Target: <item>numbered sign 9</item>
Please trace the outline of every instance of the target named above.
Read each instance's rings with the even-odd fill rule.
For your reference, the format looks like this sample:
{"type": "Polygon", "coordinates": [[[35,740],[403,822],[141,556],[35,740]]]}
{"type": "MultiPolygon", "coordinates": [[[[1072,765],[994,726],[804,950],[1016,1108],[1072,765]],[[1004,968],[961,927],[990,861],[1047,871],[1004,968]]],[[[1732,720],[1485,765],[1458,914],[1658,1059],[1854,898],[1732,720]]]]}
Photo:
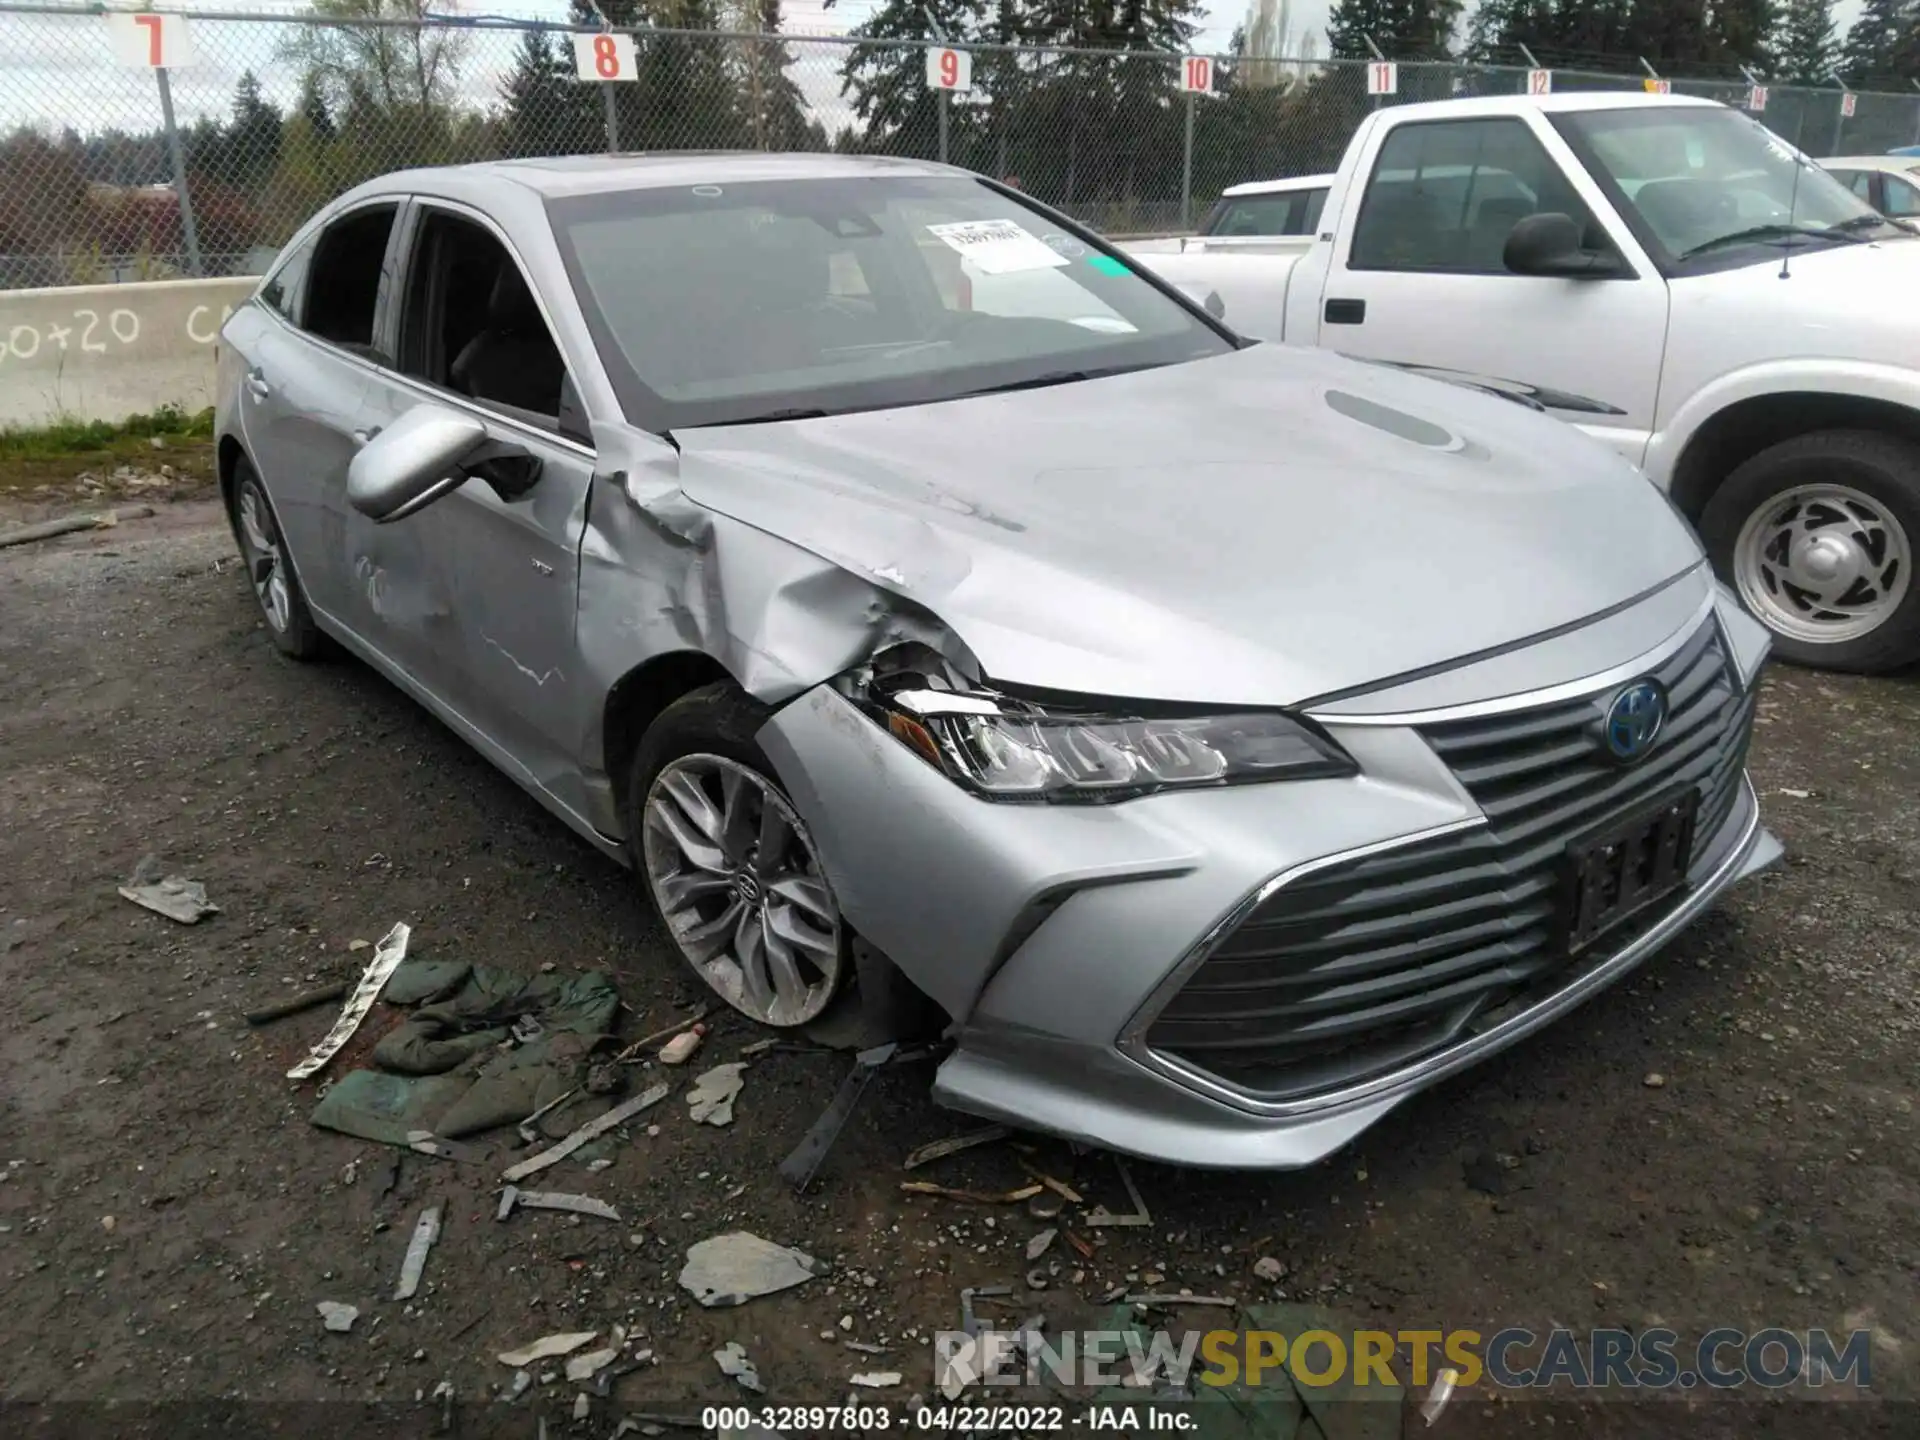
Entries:
{"type": "Polygon", "coordinates": [[[637,78],[636,49],[633,37],[627,34],[609,33],[590,34],[576,33],[573,37],[577,76],[581,81],[594,82],[632,81],[637,78]]]}
{"type": "Polygon", "coordinates": [[[1180,67],[1179,90],[1186,93],[1211,94],[1213,89],[1214,67],[1212,58],[1204,55],[1188,55],[1182,57],[1180,67]]]}
{"type": "Polygon", "coordinates": [[[971,90],[971,52],[947,48],[929,48],[926,52],[926,82],[929,88],[942,91],[967,92],[971,90]]]}
{"type": "Polygon", "coordinates": [[[1856,111],[1856,97],[1854,93],[1848,92],[1842,95],[1840,112],[1843,118],[1854,118],[1856,111]]]}
{"type": "Polygon", "coordinates": [[[1367,94],[1372,95],[1392,95],[1397,93],[1397,64],[1390,62],[1371,62],[1367,68],[1367,94]]]}
{"type": "Polygon", "coordinates": [[[136,12],[113,12],[105,16],[116,61],[120,65],[132,68],[177,69],[191,65],[194,60],[185,19],[179,15],[136,12]]]}
{"type": "Polygon", "coordinates": [[[1750,89],[1748,100],[1748,107],[1751,112],[1760,113],[1765,111],[1768,98],[1768,91],[1766,86],[1755,86],[1750,89]]]}
{"type": "Polygon", "coordinates": [[[1549,95],[1552,91],[1552,71],[1547,69],[1533,69],[1528,72],[1527,83],[1529,95],[1549,95]]]}

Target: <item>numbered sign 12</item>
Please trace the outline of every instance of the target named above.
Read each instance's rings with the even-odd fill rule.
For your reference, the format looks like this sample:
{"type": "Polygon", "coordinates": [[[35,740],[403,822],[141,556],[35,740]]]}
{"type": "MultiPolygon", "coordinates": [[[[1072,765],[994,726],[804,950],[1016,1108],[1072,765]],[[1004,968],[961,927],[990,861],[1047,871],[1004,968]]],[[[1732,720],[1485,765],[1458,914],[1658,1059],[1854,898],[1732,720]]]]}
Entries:
{"type": "Polygon", "coordinates": [[[947,48],[929,48],[926,52],[926,83],[931,89],[966,93],[971,90],[971,52],[947,48]]]}
{"type": "Polygon", "coordinates": [[[1854,93],[1848,92],[1843,94],[1841,102],[1841,114],[1843,118],[1851,118],[1855,116],[1856,110],[1856,97],[1854,93]]]}
{"type": "Polygon", "coordinates": [[[1211,94],[1213,89],[1214,65],[1211,57],[1202,55],[1188,55],[1181,58],[1178,90],[1189,93],[1211,94]]]}
{"type": "Polygon", "coordinates": [[[112,12],[105,16],[116,61],[126,67],[180,69],[191,65],[194,61],[186,20],[180,15],[139,12],[112,12]]]}
{"type": "Polygon", "coordinates": [[[1527,81],[1527,94],[1532,95],[1547,95],[1552,93],[1552,71],[1547,69],[1533,69],[1528,72],[1527,81]]]}
{"type": "Polygon", "coordinates": [[[573,38],[577,77],[582,81],[597,82],[631,81],[637,79],[636,46],[632,35],[615,33],[584,34],[576,33],[573,38]]]}
{"type": "Polygon", "coordinates": [[[1370,62],[1367,68],[1367,94],[1372,95],[1392,95],[1397,93],[1397,64],[1393,62],[1370,62]]]}

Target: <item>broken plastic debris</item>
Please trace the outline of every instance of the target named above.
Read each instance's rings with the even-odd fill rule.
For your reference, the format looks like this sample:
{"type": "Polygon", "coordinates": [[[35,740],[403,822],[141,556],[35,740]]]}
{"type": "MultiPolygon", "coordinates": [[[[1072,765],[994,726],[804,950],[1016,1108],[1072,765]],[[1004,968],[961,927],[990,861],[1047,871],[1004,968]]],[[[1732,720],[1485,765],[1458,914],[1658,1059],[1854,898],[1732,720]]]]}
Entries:
{"type": "Polygon", "coordinates": [[[938,1159],[982,1145],[1008,1138],[1011,1132],[1006,1126],[993,1125],[969,1133],[932,1142],[917,1148],[907,1156],[903,1168],[910,1171],[938,1159]]]}
{"type": "Polygon", "coordinates": [[[1038,1233],[1029,1240],[1026,1247],[1026,1259],[1035,1260],[1045,1254],[1058,1233],[1055,1229],[1049,1228],[1038,1233]]]}
{"type": "Polygon", "coordinates": [[[1439,1372],[1427,1398],[1421,1407],[1421,1415],[1429,1427],[1433,1425],[1450,1398],[1458,1379],[1457,1371],[1446,1367],[1439,1372]]]}
{"type": "Polygon", "coordinates": [[[738,1342],[730,1342],[726,1347],[711,1353],[723,1374],[735,1379],[742,1387],[757,1393],[764,1393],[764,1387],[752,1361],[738,1342]]]}
{"type": "Polygon", "coordinates": [[[901,1384],[903,1379],[901,1372],[885,1371],[881,1372],[870,1372],[852,1375],[849,1383],[855,1386],[878,1389],[895,1387],[901,1384]]]}
{"type": "Polygon", "coordinates": [[[619,1355],[618,1347],[608,1347],[573,1356],[567,1360],[565,1371],[568,1382],[579,1383],[589,1381],[601,1370],[612,1363],[619,1355]]]}
{"type": "Polygon", "coordinates": [[[420,1215],[403,1261],[402,1273],[394,1294],[395,1301],[411,1299],[418,1290],[429,1251],[440,1234],[441,1208],[437,1205],[426,1208],[420,1215]]]}
{"type": "Polygon", "coordinates": [[[523,1191],[512,1185],[503,1187],[501,1200],[496,1215],[497,1220],[506,1220],[515,1208],[550,1209],[617,1221],[620,1217],[616,1208],[607,1203],[588,1196],[557,1192],[523,1191]]]}
{"type": "Polygon", "coordinates": [[[354,1034],[394,971],[405,958],[411,928],[401,921],[381,940],[372,960],[332,1028],[307,1056],[286,1073],[289,1080],[301,1080],[319,1071],[354,1034]]]}
{"type": "Polygon", "coordinates": [[[702,1042],[705,1032],[704,1025],[696,1024],[674,1036],[662,1047],[657,1058],[663,1065],[681,1065],[691,1058],[702,1042]]]}
{"type": "Polygon", "coordinates": [[[714,1067],[698,1077],[686,1096],[692,1121],[720,1127],[730,1124],[733,1118],[733,1104],[743,1086],[744,1063],[735,1062],[714,1067]]]}
{"type": "Polygon", "coordinates": [[[515,1373],[508,1392],[502,1399],[507,1402],[515,1401],[530,1388],[533,1382],[531,1373],[523,1369],[515,1373]]]}
{"type": "Polygon", "coordinates": [[[925,1181],[901,1181],[900,1189],[903,1193],[935,1196],[984,1204],[1010,1204],[1029,1199],[1041,1193],[1042,1186],[1035,1185],[1001,1193],[982,1192],[945,1186],[925,1181]]]}
{"type": "Polygon", "coordinates": [[[1135,1208],[1131,1214],[1118,1214],[1109,1211],[1103,1206],[1097,1207],[1085,1217],[1085,1223],[1090,1226],[1148,1226],[1152,1224],[1151,1217],[1127,1166],[1116,1155],[1115,1164],[1135,1208]]]}
{"type": "Polygon", "coordinates": [[[323,1320],[325,1329],[331,1332],[346,1333],[350,1331],[359,1314],[357,1307],[345,1303],[330,1301],[322,1301],[317,1303],[317,1308],[323,1320]]]}
{"type": "Polygon", "coordinates": [[[792,1288],[826,1271],[826,1264],[796,1249],[776,1244],[741,1230],[703,1240],[690,1247],[678,1281],[707,1309],[741,1305],[757,1297],[792,1288]]]}
{"type": "Polygon", "coordinates": [[[591,1413],[591,1400],[588,1394],[583,1391],[576,1394],[572,1412],[572,1419],[577,1422],[586,1421],[591,1413]]]}
{"type": "Polygon", "coordinates": [[[608,1111],[596,1119],[585,1124],[545,1151],[508,1169],[502,1176],[507,1183],[516,1182],[552,1165],[593,1139],[663,1100],[672,1088],[668,1084],[662,1083],[608,1111]]]}
{"type": "Polygon", "coordinates": [[[146,855],[137,865],[125,884],[119,887],[119,894],[126,899],[182,924],[194,924],[206,916],[220,913],[219,908],[209,902],[204,884],[178,876],[164,876],[160,874],[161,863],[156,855],[146,855]]]}
{"type": "Polygon", "coordinates": [[[499,1353],[496,1358],[500,1363],[519,1369],[523,1369],[541,1360],[571,1354],[596,1338],[600,1332],[596,1330],[591,1332],[570,1332],[548,1335],[523,1348],[499,1353]]]}
{"type": "Polygon", "coordinates": [[[1257,1278],[1269,1282],[1276,1282],[1283,1278],[1286,1272],[1286,1266],[1275,1257],[1268,1256],[1258,1259],[1253,1267],[1253,1272],[1257,1278]]]}

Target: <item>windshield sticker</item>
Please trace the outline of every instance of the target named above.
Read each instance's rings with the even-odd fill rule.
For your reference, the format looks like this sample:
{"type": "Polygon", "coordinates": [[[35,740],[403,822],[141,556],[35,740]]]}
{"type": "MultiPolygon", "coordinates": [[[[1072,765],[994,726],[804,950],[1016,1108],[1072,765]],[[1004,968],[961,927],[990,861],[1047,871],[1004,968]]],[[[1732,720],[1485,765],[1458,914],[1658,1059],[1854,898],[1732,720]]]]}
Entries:
{"type": "Polygon", "coordinates": [[[1115,257],[1104,255],[1092,255],[1087,257],[1089,265],[1102,274],[1113,276],[1123,276],[1131,273],[1127,265],[1115,257]]]}
{"type": "Polygon", "coordinates": [[[1066,266],[1070,261],[1010,219],[929,225],[928,231],[985,274],[1003,274],[1066,266]]]}

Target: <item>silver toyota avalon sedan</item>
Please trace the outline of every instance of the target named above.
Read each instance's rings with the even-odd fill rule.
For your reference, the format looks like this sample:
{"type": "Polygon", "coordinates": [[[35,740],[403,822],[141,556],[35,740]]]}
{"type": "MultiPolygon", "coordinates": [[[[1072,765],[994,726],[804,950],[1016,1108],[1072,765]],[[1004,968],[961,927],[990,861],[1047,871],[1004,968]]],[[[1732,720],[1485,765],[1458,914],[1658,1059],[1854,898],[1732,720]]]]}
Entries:
{"type": "Polygon", "coordinates": [[[1510,398],[1317,352],[1254,343],[1066,218],[982,177],[923,163],[826,156],[703,155],[532,160],[395,174],[353,190],[307,224],[221,334],[218,433],[223,492],[273,643],[301,660],[344,646],[414,696],[596,847],[633,867],[687,963],[725,1002],[770,1027],[925,1022],[952,1040],[934,1093],[952,1107],[1171,1162],[1220,1167],[1297,1167],[1335,1150],[1404,1097],[1524,1036],[1614,981],[1778,852],[1743,771],[1766,635],[1714,581],[1693,536],[1654,488],[1612,452],[1510,398]]]}

